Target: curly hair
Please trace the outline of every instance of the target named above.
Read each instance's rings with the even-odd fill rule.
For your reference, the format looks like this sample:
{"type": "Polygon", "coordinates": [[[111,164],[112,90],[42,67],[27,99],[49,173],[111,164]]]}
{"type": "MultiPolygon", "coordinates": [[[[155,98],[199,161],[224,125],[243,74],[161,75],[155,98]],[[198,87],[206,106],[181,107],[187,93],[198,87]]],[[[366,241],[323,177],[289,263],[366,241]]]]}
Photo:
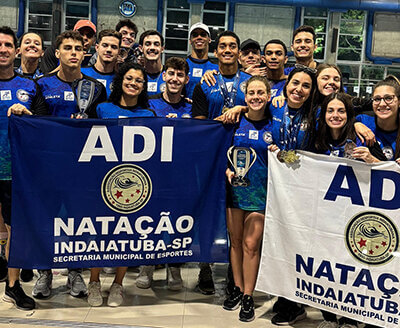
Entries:
{"type": "Polygon", "coordinates": [[[138,64],[131,62],[127,62],[122,65],[119,69],[114,78],[112,85],[112,91],[108,100],[116,105],[120,105],[121,98],[123,94],[122,85],[124,77],[128,71],[132,69],[141,71],[143,76],[144,81],[143,88],[142,92],[139,94],[137,103],[140,107],[144,108],[148,108],[148,101],[147,86],[148,80],[147,75],[144,70],[143,67],[138,64]]]}

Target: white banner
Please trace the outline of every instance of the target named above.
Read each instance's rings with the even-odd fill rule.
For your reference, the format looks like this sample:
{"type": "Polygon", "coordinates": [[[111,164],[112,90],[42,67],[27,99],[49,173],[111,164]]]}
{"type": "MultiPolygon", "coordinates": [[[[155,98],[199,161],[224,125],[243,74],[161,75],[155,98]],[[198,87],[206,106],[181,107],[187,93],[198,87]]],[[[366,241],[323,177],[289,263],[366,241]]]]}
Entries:
{"type": "Polygon", "coordinates": [[[260,268],[256,289],[344,316],[382,327],[397,327],[400,319],[400,263],[398,247],[399,241],[400,209],[400,167],[394,162],[367,165],[363,162],[299,151],[300,159],[298,163],[288,164],[279,162],[275,155],[269,156],[267,206],[260,268]]]}

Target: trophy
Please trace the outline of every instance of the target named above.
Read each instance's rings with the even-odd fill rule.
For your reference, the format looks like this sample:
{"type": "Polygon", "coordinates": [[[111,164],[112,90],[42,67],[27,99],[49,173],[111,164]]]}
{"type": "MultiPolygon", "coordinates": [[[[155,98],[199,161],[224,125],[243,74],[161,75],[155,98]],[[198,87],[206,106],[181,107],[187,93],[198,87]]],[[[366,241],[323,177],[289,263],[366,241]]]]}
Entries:
{"type": "Polygon", "coordinates": [[[86,111],[87,109],[94,101],[100,95],[95,93],[99,93],[99,90],[96,90],[96,82],[86,79],[82,79],[80,80],[76,80],[72,83],[72,87],[77,105],[79,109],[79,112],[74,114],[74,117],[79,116],[82,118],[88,118],[86,111]]]}
{"type": "Polygon", "coordinates": [[[254,149],[250,147],[249,148],[232,146],[227,150],[227,156],[229,161],[234,169],[235,173],[235,177],[232,178],[232,185],[236,187],[239,186],[245,187],[250,184],[249,180],[245,177],[247,173],[256,160],[257,155],[254,149]]]}

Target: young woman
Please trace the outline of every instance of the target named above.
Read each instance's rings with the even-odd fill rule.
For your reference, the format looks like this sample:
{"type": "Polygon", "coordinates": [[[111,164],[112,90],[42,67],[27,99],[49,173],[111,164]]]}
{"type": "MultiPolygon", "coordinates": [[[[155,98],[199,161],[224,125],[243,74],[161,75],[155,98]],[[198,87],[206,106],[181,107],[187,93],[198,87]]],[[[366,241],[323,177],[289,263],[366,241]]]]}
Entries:
{"type": "MultiPolygon", "coordinates": [[[[99,118],[116,118],[139,117],[153,117],[157,115],[151,110],[147,109],[148,105],[147,86],[147,80],[146,75],[142,67],[137,64],[131,63],[127,63],[122,65],[119,71],[114,78],[112,90],[109,98],[110,102],[102,103],[97,106],[97,114],[99,118]]],[[[122,283],[128,267],[117,267],[114,280],[111,286],[107,304],[114,307],[122,304],[123,300],[123,292],[122,283]]],[[[103,302],[103,298],[101,293],[100,278],[100,274],[101,268],[91,268],[90,280],[88,290],[88,303],[92,306],[101,306],[103,302]]]]}
{"type": "Polygon", "coordinates": [[[324,99],[324,101],[321,106],[321,112],[318,121],[318,128],[316,134],[315,148],[316,152],[333,156],[344,157],[348,156],[357,159],[365,161],[367,163],[373,163],[385,159],[379,146],[376,142],[372,147],[365,147],[357,136],[354,127],[355,119],[355,115],[350,96],[343,93],[333,93],[324,99]]]}
{"type": "MultiPolygon", "coordinates": [[[[310,120],[314,119],[312,111],[313,105],[312,101],[316,87],[316,81],[314,71],[306,67],[297,67],[289,73],[288,79],[283,91],[285,99],[283,107],[279,107],[271,106],[271,111],[273,115],[273,140],[281,150],[281,154],[289,154],[291,150],[300,149],[309,149],[311,140],[308,128],[310,120]]],[[[304,307],[282,297],[279,297],[272,310],[277,313],[271,320],[272,323],[278,325],[290,325],[297,321],[306,317],[304,307]]],[[[286,160],[285,156],[282,156],[282,160],[286,160]]]]}
{"type": "Polygon", "coordinates": [[[131,62],[127,62],[121,66],[112,83],[112,90],[108,102],[102,103],[97,106],[97,114],[99,118],[110,118],[133,117],[152,117],[156,116],[153,110],[148,109],[147,80],[147,76],[143,68],[139,65],[131,62]]]}
{"type": "Polygon", "coordinates": [[[39,62],[42,57],[44,52],[43,47],[43,38],[39,34],[28,32],[23,34],[19,41],[20,45],[17,51],[21,58],[21,63],[20,67],[15,71],[22,75],[30,77],[35,79],[43,75],[39,69],[39,62]]]}
{"type": "MultiPolygon", "coordinates": [[[[240,161],[239,157],[245,155],[250,156],[250,162],[254,157],[255,161],[244,178],[249,184],[236,186],[234,182],[237,178],[233,168],[227,170],[227,177],[231,184],[228,193],[227,225],[231,244],[230,256],[235,286],[230,296],[224,301],[223,308],[227,310],[235,310],[241,305],[241,310],[239,314],[239,320],[248,322],[254,320],[254,302],[252,296],[255,286],[260,257],[260,245],[263,231],[267,181],[267,149],[272,143],[272,118],[267,105],[270,98],[271,90],[267,78],[259,76],[252,76],[246,84],[245,100],[249,111],[241,116],[233,141],[234,147],[243,147],[237,150],[240,154],[236,156],[240,161]]],[[[230,152],[235,155],[235,148],[230,152]]]]}
{"type": "MultiPolygon", "coordinates": [[[[377,142],[371,147],[365,147],[356,135],[354,126],[355,120],[355,114],[350,96],[343,93],[333,93],[326,97],[321,106],[321,111],[318,120],[314,150],[315,152],[338,157],[349,157],[369,163],[379,162],[381,160],[385,160],[385,157],[377,142]]],[[[323,315],[324,320],[317,328],[338,328],[338,323],[336,315],[327,311],[321,311],[323,315]]],[[[340,319],[340,324],[349,328],[353,327],[357,327],[357,322],[352,319],[344,317],[340,319]]]]}
{"type": "Polygon", "coordinates": [[[399,100],[400,94],[400,86],[394,79],[386,79],[379,82],[375,85],[372,96],[372,106],[374,113],[374,117],[363,114],[357,116],[357,121],[362,123],[370,129],[375,135],[375,137],[387,159],[388,160],[395,160],[396,140],[399,127],[399,108],[400,104],[399,100]]]}

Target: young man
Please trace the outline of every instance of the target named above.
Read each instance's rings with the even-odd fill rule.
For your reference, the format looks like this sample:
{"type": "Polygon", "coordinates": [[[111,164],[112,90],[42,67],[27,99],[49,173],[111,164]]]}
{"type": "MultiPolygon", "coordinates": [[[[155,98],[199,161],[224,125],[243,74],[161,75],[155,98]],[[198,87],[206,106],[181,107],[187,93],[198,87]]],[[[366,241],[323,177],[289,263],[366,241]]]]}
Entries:
{"type": "Polygon", "coordinates": [[[264,60],[266,64],[266,75],[271,85],[271,98],[281,94],[284,86],[286,82],[287,77],[284,72],[284,66],[288,60],[287,53],[287,49],[285,45],[282,41],[277,39],[274,39],[267,42],[264,47],[264,60]]]}
{"type": "Polygon", "coordinates": [[[115,68],[117,61],[119,53],[121,41],[122,38],[120,33],[113,30],[104,30],[99,33],[98,42],[96,45],[96,50],[98,55],[96,62],[93,66],[81,69],[82,73],[95,79],[102,83],[106,89],[107,93],[107,97],[109,97],[111,90],[110,86],[112,82],[115,75],[115,68]]]}
{"type": "Polygon", "coordinates": [[[199,83],[204,73],[208,70],[217,70],[218,66],[210,61],[208,57],[209,47],[211,42],[210,33],[208,26],[202,23],[197,23],[192,25],[189,32],[190,38],[190,43],[192,48],[191,53],[186,60],[189,66],[189,81],[186,87],[186,98],[192,99],[194,89],[197,83],[199,83]]]}
{"type": "MultiPolygon", "coordinates": [[[[78,31],[82,36],[84,41],[84,45],[83,49],[85,53],[85,56],[81,66],[87,66],[90,61],[92,56],[89,52],[91,48],[95,43],[96,39],[96,27],[91,21],[87,20],[79,20],[74,27],[74,31],[78,31]]],[[[40,66],[40,70],[45,74],[49,74],[59,68],[59,61],[55,54],[56,48],[56,44],[51,45],[53,46],[47,48],[44,53],[40,66]]]]}
{"type": "Polygon", "coordinates": [[[216,83],[210,87],[207,83],[197,84],[194,90],[193,97],[192,115],[194,118],[213,119],[219,116],[227,110],[237,105],[245,105],[245,82],[250,78],[249,74],[242,72],[238,69],[238,63],[240,39],[234,32],[226,31],[220,34],[216,40],[216,49],[214,53],[218,60],[219,71],[214,78],[216,83]]]}
{"type": "Polygon", "coordinates": [[[66,31],[57,37],[56,42],[56,50],[55,54],[60,62],[60,69],[56,72],[38,79],[38,84],[45,100],[46,107],[45,112],[39,114],[63,117],[70,117],[81,112],[91,117],[96,117],[96,107],[98,103],[106,101],[107,97],[106,91],[102,83],[81,73],[81,64],[84,56],[83,39],[81,35],[75,31],[66,31]],[[86,88],[94,87],[94,97],[91,99],[86,99],[90,102],[83,101],[79,102],[75,99],[86,95],[78,95],[78,83],[84,82],[86,88]]]}
{"type": "MultiPolygon", "coordinates": [[[[39,78],[37,82],[41,91],[46,105],[43,111],[36,113],[43,115],[50,115],[60,117],[70,117],[78,114],[82,117],[96,117],[96,110],[97,104],[107,99],[106,90],[102,84],[94,79],[81,73],[81,65],[84,55],[84,40],[78,32],[74,31],[67,31],[58,36],[56,40],[56,50],[55,54],[60,62],[60,67],[59,71],[50,75],[39,78]],[[86,96],[93,87],[93,98],[87,98],[86,96]],[[81,88],[87,91],[79,94],[81,88]]],[[[52,274],[51,270],[38,270],[39,276],[33,289],[32,294],[35,298],[45,298],[50,296],[51,292],[52,278],[52,274]]],[[[75,297],[84,297],[87,293],[87,287],[81,275],[81,270],[74,270],[70,269],[68,275],[67,287],[70,289],[70,294],[75,297]]],[[[56,207],[61,204],[52,204],[56,207]]]]}
{"type": "MultiPolygon", "coordinates": [[[[12,112],[16,114],[30,113],[34,106],[40,107],[37,96],[38,92],[36,83],[30,79],[22,76],[14,72],[14,62],[16,54],[17,39],[11,28],[4,26],[0,28],[0,134],[0,147],[1,151],[0,162],[0,196],[1,210],[8,232],[8,238],[10,241],[11,231],[11,156],[8,139],[8,120],[7,116],[12,112]]],[[[16,268],[8,268],[8,280],[6,281],[4,301],[14,303],[17,308],[24,310],[31,310],[35,308],[35,301],[25,294],[19,282],[19,277],[20,269],[16,268]]],[[[9,243],[7,243],[6,253],[6,257],[9,258],[9,243]]]]}
{"type": "Polygon", "coordinates": [[[257,75],[266,76],[266,68],[262,60],[260,44],[256,41],[251,39],[246,39],[248,40],[243,41],[241,45],[240,44],[239,62],[241,65],[244,72],[251,75],[257,75]]]}
{"type": "MultiPolygon", "coordinates": [[[[294,30],[291,48],[294,53],[296,60],[296,64],[304,65],[313,69],[317,69],[318,63],[313,59],[313,54],[317,47],[316,40],[316,36],[314,28],[307,25],[303,25],[294,30]]],[[[285,70],[285,75],[287,75],[294,69],[294,65],[293,67],[287,67],[285,70]]]]}
{"type": "Polygon", "coordinates": [[[162,35],[157,31],[153,30],[148,30],[141,34],[139,42],[139,46],[141,51],[143,52],[144,68],[148,78],[148,84],[147,91],[149,96],[157,94],[165,90],[165,84],[162,79],[163,66],[161,56],[164,49],[164,39],[162,35]]]}
{"type": "Polygon", "coordinates": [[[166,85],[165,91],[164,92],[150,97],[149,102],[150,108],[154,110],[159,117],[167,117],[190,118],[191,110],[192,105],[184,97],[182,93],[189,80],[189,66],[184,59],[177,57],[170,57],[166,62],[162,78],[166,85]]]}

